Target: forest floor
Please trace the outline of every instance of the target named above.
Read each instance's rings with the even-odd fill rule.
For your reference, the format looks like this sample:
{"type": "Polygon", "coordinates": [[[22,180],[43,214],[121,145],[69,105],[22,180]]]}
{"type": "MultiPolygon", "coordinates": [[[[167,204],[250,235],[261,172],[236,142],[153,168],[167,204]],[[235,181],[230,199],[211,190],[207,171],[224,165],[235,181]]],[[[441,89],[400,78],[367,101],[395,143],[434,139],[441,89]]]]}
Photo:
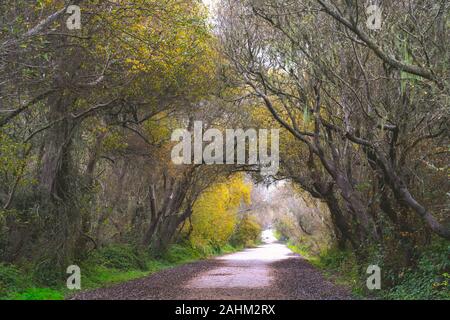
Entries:
{"type": "Polygon", "coordinates": [[[147,277],[96,290],[78,293],[71,299],[86,300],[202,300],[304,300],[310,299],[319,300],[332,300],[353,299],[349,289],[332,283],[324,277],[320,271],[299,255],[294,253],[283,244],[276,242],[270,242],[258,247],[212,259],[192,263],[159,272],[147,277]]]}

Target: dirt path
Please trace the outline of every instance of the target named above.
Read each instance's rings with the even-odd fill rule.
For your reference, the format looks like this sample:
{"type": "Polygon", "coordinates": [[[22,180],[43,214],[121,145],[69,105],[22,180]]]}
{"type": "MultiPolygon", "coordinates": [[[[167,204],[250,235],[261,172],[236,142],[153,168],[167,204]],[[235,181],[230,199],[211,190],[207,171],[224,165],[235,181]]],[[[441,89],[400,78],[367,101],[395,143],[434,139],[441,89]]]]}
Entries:
{"type": "Polygon", "coordinates": [[[254,300],[270,300],[341,299],[351,299],[348,290],[333,284],[325,279],[318,270],[301,257],[288,249],[284,244],[276,243],[268,243],[257,248],[251,249],[210,260],[196,262],[160,272],[145,278],[128,282],[111,287],[78,294],[74,299],[118,299],[122,300],[129,299],[166,300],[178,299],[185,300],[220,300],[224,299],[239,300],[243,299],[254,300]]]}

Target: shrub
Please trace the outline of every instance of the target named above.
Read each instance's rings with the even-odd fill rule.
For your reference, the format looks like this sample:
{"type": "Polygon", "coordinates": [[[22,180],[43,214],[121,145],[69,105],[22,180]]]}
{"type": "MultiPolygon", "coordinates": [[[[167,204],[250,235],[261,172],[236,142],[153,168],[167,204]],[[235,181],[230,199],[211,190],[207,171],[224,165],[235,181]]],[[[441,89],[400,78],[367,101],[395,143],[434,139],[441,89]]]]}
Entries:
{"type": "Polygon", "coordinates": [[[450,258],[449,260],[450,246],[446,243],[439,242],[433,245],[423,252],[415,266],[399,269],[385,263],[386,256],[381,256],[376,248],[365,248],[369,255],[365,262],[361,261],[358,263],[354,252],[348,250],[344,251],[336,249],[330,249],[321,253],[319,257],[310,261],[332,275],[337,276],[336,280],[340,283],[346,284],[352,287],[354,294],[365,296],[369,296],[380,297],[384,299],[403,300],[411,300],[450,299],[449,280],[450,282],[450,258]],[[368,291],[365,285],[367,276],[365,272],[366,265],[377,263],[382,269],[382,290],[377,292],[372,292],[368,291]]]}
{"type": "Polygon", "coordinates": [[[225,182],[213,185],[205,191],[202,194],[196,202],[193,209],[192,222],[193,229],[190,235],[190,240],[193,246],[206,246],[210,245],[216,248],[224,246],[230,239],[236,227],[238,221],[237,216],[237,212],[242,202],[250,203],[250,194],[251,188],[245,181],[243,174],[238,174],[225,182]]]}
{"type": "Polygon", "coordinates": [[[443,243],[437,243],[423,253],[416,267],[404,269],[396,276],[397,284],[391,289],[386,292],[383,297],[389,299],[408,299],[412,300],[421,299],[450,299],[450,289],[449,285],[450,279],[450,260],[449,256],[450,252],[450,245],[443,243]]]}
{"type": "Polygon", "coordinates": [[[254,217],[246,215],[242,218],[237,227],[237,229],[233,237],[233,243],[237,245],[247,246],[251,246],[255,245],[259,241],[262,230],[261,226],[258,223],[254,217]]]}
{"type": "Polygon", "coordinates": [[[100,249],[92,253],[88,259],[86,265],[98,265],[113,269],[122,270],[144,270],[146,267],[146,258],[143,253],[140,252],[131,246],[127,245],[111,245],[100,249]]]}
{"type": "Polygon", "coordinates": [[[35,283],[39,285],[54,287],[59,285],[64,282],[66,278],[66,274],[62,267],[60,262],[57,259],[57,255],[52,257],[47,257],[37,262],[33,265],[32,272],[32,278],[35,283]]]}
{"type": "Polygon", "coordinates": [[[16,267],[3,264],[0,264],[0,298],[9,296],[11,293],[16,292],[22,290],[27,286],[28,280],[16,267]]]}
{"type": "Polygon", "coordinates": [[[200,253],[200,251],[188,244],[175,244],[170,247],[163,257],[163,259],[169,262],[170,263],[178,263],[187,262],[201,258],[203,256],[205,256],[200,253]]]}

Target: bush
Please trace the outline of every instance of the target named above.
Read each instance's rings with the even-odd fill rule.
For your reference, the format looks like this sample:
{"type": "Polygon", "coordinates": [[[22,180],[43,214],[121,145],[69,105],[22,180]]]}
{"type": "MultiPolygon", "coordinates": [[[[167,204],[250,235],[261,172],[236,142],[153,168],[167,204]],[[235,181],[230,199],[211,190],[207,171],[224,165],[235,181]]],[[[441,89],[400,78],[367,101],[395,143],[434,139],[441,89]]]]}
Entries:
{"type": "Polygon", "coordinates": [[[317,263],[318,266],[333,273],[343,275],[342,282],[346,283],[352,286],[356,286],[360,283],[365,283],[361,278],[358,268],[358,264],[354,253],[348,250],[344,251],[336,249],[330,249],[322,252],[319,256],[317,263]]]}
{"type": "Polygon", "coordinates": [[[232,240],[233,244],[247,247],[249,246],[253,246],[259,242],[262,229],[254,217],[246,215],[241,220],[238,225],[235,233],[232,240]]]}
{"type": "Polygon", "coordinates": [[[32,278],[35,283],[39,285],[54,287],[59,285],[63,282],[65,282],[66,276],[65,271],[61,265],[57,260],[56,256],[52,257],[49,257],[35,263],[32,268],[32,278]]]}
{"type": "Polygon", "coordinates": [[[369,253],[368,261],[358,263],[354,252],[348,250],[344,251],[336,249],[330,249],[321,253],[319,256],[309,260],[315,265],[321,268],[338,282],[352,287],[354,294],[361,296],[372,296],[384,299],[401,300],[422,300],[439,299],[450,300],[450,294],[449,286],[450,278],[450,258],[449,260],[450,246],[446,243],[439,242],[435,244],[424,251],[418,260],[417,264],[413,267],[399,269],[385,265],[386,256],[380,256],[380,253],[374,248],[368,248],[364,249],[369,253]],[[367,274],[365,272],[366,266],[376,263],[382,268],[382,291],[372,292],[367,290],[366,285],[367,274]]]}
{"type": "Polygon", "coordinates": [[[28,283],[28,279],[22,274],[20,270],[13,266],[3,265],[5,264],[0,264],[0,298],[4,298],[10,295],[11,293],[23,290],[25,289],[28,283]]]}
{"type": "MultiPolygon", "coordinates": [[[[237,212],[243,200],[247,203],[250,203],[250,195],[251,187],[245,181],[243,174],[237,174],[223,183],[216,184],[204,191],[194,205],[191,222],[193,228],[190,233],[190,240],[193,246],[198,247],[212,246],[214,250],[222,247],[228,243],[234,232],[238,221],[237,216],[237,212]]],[[[186,224],[185,232],[189,229],[186,224]]]]}
{"type": "MultiPolygon", "coordinates": [[[[153,258],[148,254],[126,245],[112,245],[92,252],[87,259],[81,263],[82,281],[82,289],[92,289],[102,287],[108,284],[118,283],[144,277],[152,273],[177,265],[213,256],[218,254],[236,252],[235,248],[229,245],[223,247],[203,246],[192,246],[189,241],[171,246],[161,259],[153,258]]],[[[68,293],[65,287],[65,278],[54,285],[54,278],[59,276],[60,272],[49,278],[50,272],[42,274],[38,271],[47,268],[50,260],[45,260],[31,268],[32,272],[27,272],[14,266],[0,264],[0,299],[25,300],[59,300],[64,298],[64,294],[68,293]],[[43,283],[46,279],[51,283],[43,283]]]]}
{"type": "Polygon", "coordinates": [[[131,246],[127,245],[111,245],[100,249],[93,252],[84,265],[99,265],[108,268],[120,270],[145,270],[147,257],[141,252],[131,246]]]}
{"type": "Polygon", "coordinates": [[[444,243],[440,243],[433,246],[423,253],[416,267],[402,270],[396,277],[397,284],[383,295],[384,298],[397,300],[402,299],[416,300],[419,299],[450,299],[450,289],[449,285],[450,279],[450,260],[449,256],[450,252],[450,245],[444,243]]]}
{"type": "Polygon", "coordinates": [[[202,258],[206,255],[204,252],[202,253],[194,247],[188,244],[175,244],[170,247],[163,257],[163,259],[170,263],[180,263],[187,262],[202,258]]]}

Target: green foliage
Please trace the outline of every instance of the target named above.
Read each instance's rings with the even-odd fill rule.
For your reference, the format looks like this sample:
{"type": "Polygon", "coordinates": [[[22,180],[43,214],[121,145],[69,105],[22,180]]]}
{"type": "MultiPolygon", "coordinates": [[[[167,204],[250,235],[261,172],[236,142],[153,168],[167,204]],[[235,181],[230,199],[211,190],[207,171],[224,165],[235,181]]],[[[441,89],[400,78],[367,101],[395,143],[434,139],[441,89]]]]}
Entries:
{"type": "Polygon", "coordinates": [[[60,300],[64,299],[64,296],[62,292],[48,288],[29,288],[24,291],[25,292],[13,294],[10,298],[12,300],[60,300]]]}
{"type": "Polygon", "coordinates": [[[299,241],[295,241],[296,236],[295,236],[298,232],[298,228],[295,224],[292,218],[287,216],[282,216],[275,221],[276,231],[275,235],[278,240],[283,241],[297,242],[299,241]]]}
{"type": "Polygon", "coordinates": [[[88,259],[88,264],[102,266],[109,269],[126,270],[134,269],[139,270],[144,270],[146,267],[146,259],[145,255],[141,253],[130,245],[111,245],[98,250],[93,252],[88,259]]]}
{"type": "Polygon", "coordinates": [[[260,236],[262,231],[261,227],[254,217],[247,215],[245,215],[238,224],[237,229],[233,237],[233,243],[237,245],[241,245],[245,247],[253,246],[259,242],[260,236]]]}
{"type": "Polygon", "coordinates": [[[383,297],[389,299],[407,299],[411,300],[422,299],[443,299],[450,300],[450,290],[449,283],[450,277],[449,273],[450,267],[450,245],[444,243],[433,246],[423,253],[416,267],[404,269],[396,277],[397,283],[394,287],[383,294],[383,297]]]}
{"type": "Polygon", "coordinates": [[[32,271],[32,277],[35,282],[40,285],[44,285],[53,287],[56,286],[64,280],[65,275],[63,270],[58,267],[58,262],[55,257],[49,257],[51,258],[46,258],[40,261],[33,266],[32,271]]]}
{"type": "MultiPolygon", "coordinates": [[[[214,91],[215,69],[217,54],[205,7],[199,2],[171,0],[167,1],[143,0],[110,4],[86,3],[83,9],[92,13],[93,19],[85,21],[81,37],[72,38],[55,52],[54,47],[45,35],[29,41],[19,38],[43,19],[63,8],[64,0],[41,0],[34,4],[22,2],[10,10],[2,10],[0,17],[7,25],[0,33],[2,44],[17,36],[18,58],[33,62],[34,68],[20,67],[6,62],[1,65],[2,84],[11,92],[1,92],[2,113],[0,119],[0,207],[12,208],[7,227],[4,222],[6,214],[0,210],[0,261],[26,261],[34,264],[31,276],[40,284],[56,286],[64,277],[63,268],[70,259],[84,257],[92,246],[89,240],[109,243],[111,234],[95,225],[95,220],[107,224],[110,219],[97,219],[110,207],[112,216],[117,213],[114,209],[132,203],[131,189],[129,198],[113,196],[117,191],[113,171],[117,169],[121,161],[132,163],[126,154],[152,155],[148,165],[123,168],[123,184],[135,185],[133,175],[137,171],[152,183],[169,176],[166,160],[170,154],[169,145],[175,110],[183,110],[208,96],[214,91]],[[46,92],[56,73],[83,83],[91,72],[103,69],[99,82],[82,92],[66,92],[63,87],[51,91],[51,95],[67,97],[65,106],[55,112],[46,94],[37,95],[46,92]],[[132,114],[138,129],[127,130],[115,120],[128,118],[132,114]],[[114,102],[119,102],[104,114],[100,104],[114,102]],[[59,140],[65,129],[73,125],[69,138],[59,140]],[[80,120],[68,125],[65,117],[76,116],[80,120]],[[70,65],[55,63],[63,57],[73,61],[70,65]],[[21,76],[20,83],[9,77],[12,73],[21,76]],[[18,248],[13,257],[5,257],[8,253],[18,248]],[[140,137],[147,141],[149,146],[140,144],[140,137]],[[47,184],[44,177],[56,181],[47,184]],[[47,64],[55,67],[48,73],[47,64]],[[47,201],[54,205],[54,209],[48,206],[47,201]],[[162,165],[155,170],[155,163],[162,165]],[[83,48],[82,53],[75,48],[83,48]]],[[[102,249],[93,253],[92,264],[113,270],[145,270],[147,258],[129,248],[116,246],[102,249]]],[[[132,240],[141,237],[140,231],[134,230],[126,218],[119,220],[120,227],[133,234],[132,240]]],[[[54,30],[60,24],[56,21],[44,27],[54,30]]],[[[169,174],[180,178],[175,170],[169,174]]]]}
{"type": "Polygon", "coordinates": [[[9,214],[9,212],[2,210],[0,210],[0,259],[1,259],[5,256],[7,248],[7,233],[6,218],[9,214]]]}
{"type": "Polygon", "coordinates": [[[355,264],[355,259],[354,254],[350,251],[343,251],[336,249],[329,249],[329,250],[322,252],[319,257],[317,265],[321,266],[332,271],[345,270],[351,270],[355,264]]]}
{"type": "Polygon", "coordinates": [[[242,246],[236,245],[234,246],[230,244],[226,244],[226,245],[220,248],[220,252],[217,254],[227,254],[234,253],[234,252],[242,250],[243,248],[242,246]]]}
{"type": "Polygon", "coordinates": [[[170,264],[174,264],[187,263],[193,261],[202,259],[206,259],[213,256],[234,252],[242,247],[234,246],[227,244],[221,247],[217,246],[207,245],[200,245],[194,246],[189,242],[182,244],[176,244],[171,247],[163,257],[163,261],[166,261],[170,264]]]}
{"type": "MultiPolygon", "coordinates": [[[[83,290],[94,289],[147,276],[151,274],[171,267],[220,254],[235,252],[237,248],[227,245],[223,247],[202,246],[194,247],[189,242],[172,246],[162,258],[156,259],[145,253],[130,246],[122,245],[112,245],[93,252],[86,260],[81,263],[81,283],[83,290]]],[[[0,264],[0,299],[17,300],[60,300],[72,293],[65,288],[65,279],[59,281],[58,285],[48,287],[40,284],[43,276],[37,277],[38,271],[30,273],[26,270],[17,267],[0,264]],[[33,274],[27,277],[26,274],[33,274]]]]}
{"type": "Polygon", "coordinates": [[[23,290],[27,287],[28,279],[23,275],[19,269],[14,266],[7,265],[3,264],[0,264],[0,298],[8,295],[9,293],[18,291],[23,290]]]}
{"type": "MultiPolygon", "coordinates": [[[[288,242],[287,245],[289,249],[307,259],[311,261],[312,263],[317,261],[318,259],[318,257],[311,254],[311,252],[309,247],[303,244],[294,244],[290,242],[288,242]]],[[[276,236],[277,239],[281,239],[278,236],[280,235],[276,236]]],[[[282,241],[286,241],[284,240],[279,240],[282,241]]]]}
{"type": "Polygon", "coordinates": [[[431,246],[424,251],[418,261],[417,265],[399,270],[394,267],[383,266],[383,257],[378,257],[380,262],[373,262],[377,257],[376,250],[372,249],[367,249],[369,256],[365,262],[358,262],[354,252],[347,250],[342,251],[335,248],[323,251],[320,255],[311,255],[310,251],[306,247],[290,245],[291,250],[300,254],[306,258],[314,265],[323,270],[326,276],[332,278],[335,282],[352,288],[354,294],[361,297],[371,295],[382,299],[405,300],[411,300],[450,299],[449,280],[450,260],[449,256],[450,250],[450,246],[446,242],[441,242],[431,246]],[[382,290],[377,292],[367,290],[366,285],[367,274],[364,272],[367,265],[378,263],[382,270],[382,290]]]}
{"type": "Polygon", "coordinates": [[[361,273],[358,266],[354,252],[347,250],[343,251],[335,248],[331,248],[324,250],[318,255],[312,252],[309,246],[305,245],[295,245],[289,244],[288,246],[292,251],[301,255],[305,258],[312,264],[323,271],[325,276],[330,278],[337,283],[351,288],[355,296],[363,296],[364,288],[360,285],[365,282],[361,273]]]}
{"type": "Polygon", "coordinates": [[[91,289],[144,277],[153,273],[182,264],[201,259],[205,259],[218,254],[233,252],[237,249],[228,245],[218,249],[214,249],[210,246],[200,247],[194,247],[189,243],[177,244],[170,247],[168,251],[161,258],[156,259],[147,254],[141,253],[129,247],[123,246],[110,246],[108,249],[100,250],[101,253],[94,253],[95,259],[91,258],[83,263],[82,272],[84,272],[82,280],[82,287],[85,289],[91,289]],[[129,269],[117,269],[117,266],[124,267],[123,260],[124,256],[133,256],[134,254],[136,258],[143,259],[137,264],[129,264],[129,269]],[[139,266],[142,262],[145,266],[143,269],[139,266]],[[115,265],[116,268],[110,267],[115,265]]]}
{"type": "Polygon", "coordinates": [[[17,268],[16,266],[0,264],[0,300],[8,299],[9,300],[59,300],[64,298],[62,291],[49,288],[39,288],[35,287],[40,279],[34,279],[26,270],[17,268]]]}
{"type": "Polygon", "coordinates": [[[358,265],[354,252],[347,250],[343,251],[336,249],[330,249],[321,253],[316,261],[315,265],[325,270],[328,276],[334,277],[337,283],[346,285],[352,288],[354,294],[363,295],[365,282],[364,277],[358,265]]]}
{"type": "Polygon", "coordinates": [[[10,174],[15,177],[20,174],[21,169],[26,163],[27,159],[23,159],[23,156],[26,152],[27,145],[17,142],[9,136],[2,130],[0,133],[0,174],[4,175],[8,175],[10,174]]]}
{"type": "Polygon", "coordinates": [[[181,263],[188,262],[199,259],[204,258],[205,254],[196,248],[190,245],[185,245],[175,244],[167,251],[163,257],[163,259],[173,264],[176,263],[181,263]]]}
{"type": "Polygon", "coordinates": [[[152,272],[157,271],[164,268],[159,268],[155,270],[148,270],[144,271],[140,270],[120,270],[107,268],[103,266],[89,266],[88,269],[82,269],[82,280],[81,284],[83,289],[92,289],[102,287],[106,285],[109,285],[122,282],[144,277],[148,275],[152,272]]]}

